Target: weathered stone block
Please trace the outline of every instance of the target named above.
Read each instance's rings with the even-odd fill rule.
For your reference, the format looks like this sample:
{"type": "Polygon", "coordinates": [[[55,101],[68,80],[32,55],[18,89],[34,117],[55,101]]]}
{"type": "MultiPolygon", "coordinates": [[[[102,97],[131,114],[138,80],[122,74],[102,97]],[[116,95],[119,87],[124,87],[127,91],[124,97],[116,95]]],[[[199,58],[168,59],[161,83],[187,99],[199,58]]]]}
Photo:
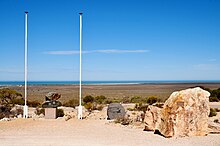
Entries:
{"type": "Polygon", "coordinates": [[[177,92],[173,92],[171,95],[166,101],[162,110],[161,111],[161,120],[159,124],[158,129],[163,136],[168,137],[172,137],[193,136],[203,136],[208,134],[208,118],[210,110],[209,103],[209,99],[210,93],[198,87],[196,88],[195,88],[184,90],[177,92]]]}

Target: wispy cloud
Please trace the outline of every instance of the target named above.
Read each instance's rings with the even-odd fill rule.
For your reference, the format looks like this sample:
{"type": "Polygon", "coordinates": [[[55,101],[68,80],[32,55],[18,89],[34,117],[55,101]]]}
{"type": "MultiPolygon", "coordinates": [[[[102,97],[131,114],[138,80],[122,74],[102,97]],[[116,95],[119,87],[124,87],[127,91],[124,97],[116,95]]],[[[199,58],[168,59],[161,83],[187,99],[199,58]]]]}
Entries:
{"type": "Polygon", "coordinates": [[[0,69],[0,72],[5,73],[23,73],[25,71],[11,69],[0,69]]]}
{"type": "Polygon", "coordinates": [[[213,58],[208,60],[210,62],[214,62],[218,60],[213,58]]]}
{"type": "Polygon", "coordinates": [[[49,52],[44,52],[44,54],[55,55],[68,55],[79,54],[79,51],[47,51],[49,52]]]}
{"type": "Polygon", "coordinates": [[[194,65],[195,70],[196,69],[203,70],[218,70],[219,68],[219,66],[215,64],[196,64],[198,65],[194,65]]]}
{"type": "MultiPolygon", "coordinates": [[[[114,49],[111,49],[107,50],[98,50],[86,51],[82,51],[83,54],[98,53],[107,53],[105,54],[116,53],[114,54],[119,53],[146,53],[150,51],[148,50],[120,50],[114,49]]],[[[47,51],[49,52],[44,52],[44,54],[55,55],[72,55],[79,54],[79,51],[47,51]]]]}

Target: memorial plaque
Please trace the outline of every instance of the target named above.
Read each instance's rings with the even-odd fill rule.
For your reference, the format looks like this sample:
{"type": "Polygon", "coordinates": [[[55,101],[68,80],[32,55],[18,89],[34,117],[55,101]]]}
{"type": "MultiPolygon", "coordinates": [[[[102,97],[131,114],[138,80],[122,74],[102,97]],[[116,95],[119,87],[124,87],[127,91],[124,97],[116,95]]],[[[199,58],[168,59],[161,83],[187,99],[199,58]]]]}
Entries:
{"type": "Polygon", "coordinates": [[[60,101],[56,101],[61,97],[61,95],[55,92],[50,92],[45,96],[45,100],[46,100],[42,105],[42,106],[45,110],[45,118],[48,119],[55,119],[57,118],[57,114],[56,116],[57,113],[56,110],[57,112],[57,107],[60,106],[61,106],[61,102],[60,101]]]}
{"type": "Polygon", "coordinates": [[[45,118],[48,119],[56,119],[56,108],[45,108],[45,118]]]}

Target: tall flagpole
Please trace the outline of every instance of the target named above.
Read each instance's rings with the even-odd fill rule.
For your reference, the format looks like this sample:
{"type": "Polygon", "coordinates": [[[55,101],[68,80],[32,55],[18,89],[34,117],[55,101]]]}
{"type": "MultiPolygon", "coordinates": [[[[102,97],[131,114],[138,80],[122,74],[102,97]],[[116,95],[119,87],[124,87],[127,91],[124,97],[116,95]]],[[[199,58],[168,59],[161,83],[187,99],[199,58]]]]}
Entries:
{"type": "Polygon", "coordinates": [[[82,13],[79,13],[80,17],[80,76],[79,83],[80,81],[79,94],[79,100],[78,115],[78,119],[82,119],[82,13]]]}
{"type": "Polygon", "coordinates": [[[28,41],[27,43],[28,39],[28,12],[25,12],[25,103],[23,113],[23,118],[28,118],[28,113],[27,98],[27,64],[28,48],[28,41]]]}

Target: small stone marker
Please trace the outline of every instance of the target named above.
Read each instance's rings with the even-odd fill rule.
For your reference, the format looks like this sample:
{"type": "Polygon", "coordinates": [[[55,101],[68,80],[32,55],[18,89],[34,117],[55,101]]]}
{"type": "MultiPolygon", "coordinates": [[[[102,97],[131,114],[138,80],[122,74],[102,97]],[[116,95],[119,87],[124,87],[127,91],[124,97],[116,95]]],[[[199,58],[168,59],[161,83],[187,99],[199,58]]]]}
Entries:
{"type": "Polygon", "coordinates": [[[45,108],[45,118],[48,119],[56,119],[56,108],[45,108]]]}
{"type": "Polygon", "coordinates": [[[57,101],[61,96],[61,95],[55,92],[50,92],[45,96],[45,100],[46,100],[42,105],[43,108],[45,108],[45,118],[48,119],[55,119],[57,118],[57,114],[56,116],[57,112],[56,111],[58,106],[61,106],[61,102],[57,101]]]}
{"type": "Polygon", "coordinates": [[[123,118],[125,115],[125,110],[123,106],[119,103],[112,103],[108,105],[107,114],[107,119],[110,120],[119,118],[123,118]]]}

